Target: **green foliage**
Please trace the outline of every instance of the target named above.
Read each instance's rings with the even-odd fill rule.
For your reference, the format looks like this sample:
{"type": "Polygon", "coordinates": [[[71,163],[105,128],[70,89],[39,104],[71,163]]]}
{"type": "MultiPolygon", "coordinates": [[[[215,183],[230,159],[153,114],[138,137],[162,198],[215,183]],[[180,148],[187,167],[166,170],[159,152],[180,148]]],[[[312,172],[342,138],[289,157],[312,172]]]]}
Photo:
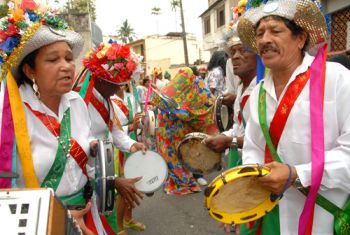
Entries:
{"type": "Polygon", "coordinates": [[[63,13],[90,13],[92,21],[95,21],[96,19],[96,8],[95,4],[93,0],[68,0],[65,7],[62,10],[63,13]]]}
{"type": "Polygon", "coordinates": [[[133,28],[132,28],[127,19],[125,20],[124,20],[122,24],[118,30],[117,31],[117,37],[124,43],[133,42],[136,35],[133,28]]]}
{"type": "Polygon", "coordinates": [[[0,5],[0,18],[5,17],[3,16],[7,16],[8,12],[8,6],[6,5],[0,5]]]}
{"type": "Polygon", "coordinates": [[[175,11],[176,13],[176,9],[181,6],[180,5],[180,4],[179,0],[171,0],[171,3],[170,1],[172,11],[175,11]]]}
{"type": "Polygon", "coordinates": [[[171,74],[167,71],[165,71],[164,76],[164,78],[169,80],[171,78],[171,74]]]}
{"type": "Polygon", "coordinates": [[[152,8],[151,11],[152,11],[151,14],[154,15],[160,15],[161,13],[161,8],[156,6],[152,8]]]}

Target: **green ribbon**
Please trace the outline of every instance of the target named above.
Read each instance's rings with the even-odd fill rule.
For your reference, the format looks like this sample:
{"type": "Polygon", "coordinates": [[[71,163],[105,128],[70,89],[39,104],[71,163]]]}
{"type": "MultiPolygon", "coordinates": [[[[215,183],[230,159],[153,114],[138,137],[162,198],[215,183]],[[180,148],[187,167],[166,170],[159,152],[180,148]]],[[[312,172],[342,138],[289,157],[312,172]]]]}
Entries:
{"type": "Polygon", "coordinates": [[[92,72],[88,71],[85,79],[80,89],[79,94],[82,98],[84,98],[88,89],[88,88],[90,81],[91,73],[92,72]]]}
{"type": "Polygon", "coordinates": [[[67,160],[66,152],[63,151],[63,145],[67,151],[69,151],[69,147],[71,135],[70,111],[70,108],[68,108],[65,112],[62,119],[60,126],[60,140],[64,142],[62,144],[58,143],[58,147],[55,158],[54,162],[44,180],[41,185],[41,187],[46,187],[51,188],[55,191],[56,191],[61,180],[63,174],[67,160]]]}
{"type": "Polygon", "coordinates": [[[240,156],[239,157],[238,148],[236,147],[231,147],[229,151],[229,155],[228,168],[231,168],[242,164],[242,160],[240,156]]]}
{"type": "MultiPolygon", "coordinates": [[[[326,210],[334,216],[334,227],[336,235],[350,235],[350,196],[348,199],[344,207],[344,210],[340,208],[330,201],[318,193],[316,200],[316,204],[320,206],[326,210]]],[[[283,163],[278,154],[272,142],[267,123],[266,112],[266,92],[263,86],[263,82],[261,82],[259,93],[259,100],[258,104],[259,120],[262,131],[266,141],[266,143],[274,160],[283,163]]],[[[297,189],[307,197],[310,188],[297,189]]]]}

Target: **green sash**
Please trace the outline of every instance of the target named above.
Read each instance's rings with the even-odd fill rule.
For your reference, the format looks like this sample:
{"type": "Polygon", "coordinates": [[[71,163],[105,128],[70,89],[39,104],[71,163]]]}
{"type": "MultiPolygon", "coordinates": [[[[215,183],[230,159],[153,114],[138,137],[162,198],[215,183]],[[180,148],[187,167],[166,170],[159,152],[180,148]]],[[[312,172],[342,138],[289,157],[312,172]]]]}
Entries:
{"type": "MultiPolygon", "coordinates": [[[[350,196],[348,199],[343,210],[324,197],[318,193],[316,200],[316,204],[326,210],[334,216],[334,227],[336,235],[350,235],[350,196]]],[[[263,86],[263,81],[260,86],[259,95],[259,103],[258,107],[259,113],[259,120],[262,131],[266,141],[266,143],[274,160],[283,163],[278,154],[272,142],[267,123],[266,114],[266,92],[263,86]]],[[[297,189],[301,192],[306,196],[308,195],[309,188],[305,188],[301,189],[297,189]]]]}
{"type": "Polygon", "coordinates": [[[58,147],[55,158],[54,162],[51,167],[49,171],[41,185],[41,187],[46,187],[51,188],[55,191],[56,191],[63,175],[65,167],[67,160],[66,153],[62,150],[64,145],[67,150],[69,151],[69,147],[71,135],[70,111],[70,108],[68,108],[65,112],[62,119],[60,127],[60,140],[62,140],[63,144],[63,146],[60,143],[58,143],[58,147]]]}
{"type": "Polygon", "coordinates": [[[238,148],[236,147],[231,147],[229,151],[229,155],[228,168],[236,167],[237,166],[242,164],[242,160],[240,156],[239,157],[238,148]]]}

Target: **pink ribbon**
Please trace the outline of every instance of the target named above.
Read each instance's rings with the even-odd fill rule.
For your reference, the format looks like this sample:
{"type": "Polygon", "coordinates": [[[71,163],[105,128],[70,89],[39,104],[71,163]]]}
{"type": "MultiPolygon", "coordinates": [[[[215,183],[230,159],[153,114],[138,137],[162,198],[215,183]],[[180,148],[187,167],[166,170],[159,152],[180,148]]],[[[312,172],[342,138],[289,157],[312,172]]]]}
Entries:
{"type": "Polygon", "coordinates": [[[149,85],[146,97],[144,108],[144,112],[146,112],[148,107],[148,102],[149,104],[150,97],[152,90],[151,85],[149,85]]]}
{"type": "Polygon", "coordinates": [[[310,95],[310,109],[311,143],[312,164],[311,179],[311,185],[309,193],[306,199],[302,213],[299,219],[299,226],[298,235],[312,234],[313,219],[315,206],[315,203],[319,188],[321,184],[324,168],[325,155],[324,142],[324,132],[323,111],[324,91],[326,58],[327,48],[327,43],[321,48],[320,48],[310,68],[310,85],[309,89],[310,95]]]}
{"type": "MultiPolygon", "coordinates": [[[[3,108],[1,128],[1,132],[0,155],[0,171],[3,172],[11,172],[12,170],[12,156],[14,140],[14,129],[11,111],[7,87],[5,85],[5,90],[3,108]]],[[[0,188],[11,188],[11,179],[0,178],[0,188]]]]}

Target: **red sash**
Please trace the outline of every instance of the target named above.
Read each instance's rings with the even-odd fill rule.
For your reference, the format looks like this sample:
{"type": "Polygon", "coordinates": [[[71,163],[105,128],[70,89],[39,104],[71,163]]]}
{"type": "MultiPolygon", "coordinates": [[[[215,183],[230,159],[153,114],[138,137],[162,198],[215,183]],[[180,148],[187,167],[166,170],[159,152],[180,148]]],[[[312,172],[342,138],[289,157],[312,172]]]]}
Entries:
{"type": "MultiPolygon", "coordinates": [[[[110,119],[110,115],[107,109],[103,103],[97,99],[97,98],[93,93],[91,96],[90,102],[95,108],[99,113],[103,120],[104,120],[110,131],[112,131],[113,126],[113,122],[110,119]]],[[[113,107],[110,108],[113,109],[113,107]]]]}
{"type": "Polygon", "coordinates": [[[126,117],[129,117],[129,112],[128,108],[124,103],[122,100],[116,99],[110,99],[122,110],[126,117]]]}
{"type": "Polygon", "coordinates": [[[243,112],[238,112],[238,119],[240,125],[242,122],[242,114],[240,113],[243,113],[244,108],[249,98],[249,95],[245,95],[247,96],[244,96],[240,104],[240,108],[242,111],[243,112]]]}
{"type": "MultiPolygon", "coordinates": [[[[302,91],[310,77],[310,72],[308,69],[305,73],[299,74],[296,78],[289,86],[279,105],[271,122],[269,130],[272,142],[276,149],[277,149],[278,144],[286,123],[289,115],[293,107],[296,100],[302,91]]],[[[267,145],[265,147],[265,163],[269,163],[273,161],[271,154],[267,145]]]]}
{"type": "MultiPolygon", "coordinates": [[[[56,138],[60,136],[60,124],[57,119],[51,116],[47,115],[44,114],[38,111],[33,110],[28,103],[24,103],[31,111],[44,125],[56,138]]],[[[70,142],[71,146],[70,150],[70,154],[77,163],[85,175],[87,176],[86,168],[86,164],[88,160],[88,158],[85,152],[76,140],[72,137],[71,136],[70,142]]]]}

